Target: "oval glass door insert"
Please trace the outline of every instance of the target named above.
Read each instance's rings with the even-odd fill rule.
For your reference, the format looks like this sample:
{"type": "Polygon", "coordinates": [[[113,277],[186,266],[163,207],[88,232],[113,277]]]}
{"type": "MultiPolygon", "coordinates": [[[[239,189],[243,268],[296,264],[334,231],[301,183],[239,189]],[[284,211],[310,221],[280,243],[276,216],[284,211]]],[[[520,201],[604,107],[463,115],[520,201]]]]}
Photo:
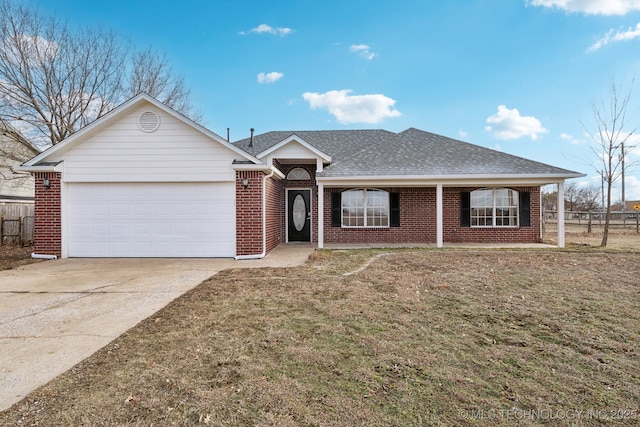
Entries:
{"type": "Polygon", "coordinates": [[[304,199],[299,193],[295,198],[293,203],[292,212],[294,226],[297,231],[301,231],[304,227],[306,219],[306,207],[304,199]]]}

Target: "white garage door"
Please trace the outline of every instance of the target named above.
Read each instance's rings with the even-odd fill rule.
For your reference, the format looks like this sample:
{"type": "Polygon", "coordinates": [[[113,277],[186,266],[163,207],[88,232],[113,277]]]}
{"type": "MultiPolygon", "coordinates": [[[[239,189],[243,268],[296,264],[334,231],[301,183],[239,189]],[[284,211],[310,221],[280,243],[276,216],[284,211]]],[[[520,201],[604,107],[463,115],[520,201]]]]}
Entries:
{"type": "Polygon", "coordinates": [[[235,257],[235,189],[233,183],[69,183],[67,187],[68,253],[69,257],[235,257]]]}

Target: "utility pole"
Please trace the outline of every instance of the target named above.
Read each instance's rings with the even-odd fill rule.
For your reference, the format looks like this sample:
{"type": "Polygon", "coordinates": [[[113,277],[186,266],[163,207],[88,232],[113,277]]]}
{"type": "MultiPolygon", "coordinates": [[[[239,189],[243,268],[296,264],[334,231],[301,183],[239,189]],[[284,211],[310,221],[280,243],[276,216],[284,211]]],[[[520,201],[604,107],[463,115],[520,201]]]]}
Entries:
{"type": "Polygon", "coordinates": [[[621,175],[622,183],[621,181],[622,201],[622,209],[624,212],[625,208],[625,159],[624,142],[622,142],[621,145],[621,169],[622,173],[621,175]]]}

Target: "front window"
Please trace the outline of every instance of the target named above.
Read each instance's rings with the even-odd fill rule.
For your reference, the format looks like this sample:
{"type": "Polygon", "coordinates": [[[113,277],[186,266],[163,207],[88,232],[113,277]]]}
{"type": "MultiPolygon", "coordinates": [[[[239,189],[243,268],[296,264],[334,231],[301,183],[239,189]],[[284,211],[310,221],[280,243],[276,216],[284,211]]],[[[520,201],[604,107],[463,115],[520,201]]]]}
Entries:
{"type": "Polygon", "coordinates": [[[471,227],[514,227],[518,226],[518,192],[514,190],[501,188],[495,189],[484,189],[476,190],[471,192],[471,227]]]}
{"type": "Polygon", "coordinates": [[[342,193],[342,202],[341,206],[342,214],[342,227],[389,227],[389,193],[382,190],[359,189],[357,190],[349,190],[342,193]]]}

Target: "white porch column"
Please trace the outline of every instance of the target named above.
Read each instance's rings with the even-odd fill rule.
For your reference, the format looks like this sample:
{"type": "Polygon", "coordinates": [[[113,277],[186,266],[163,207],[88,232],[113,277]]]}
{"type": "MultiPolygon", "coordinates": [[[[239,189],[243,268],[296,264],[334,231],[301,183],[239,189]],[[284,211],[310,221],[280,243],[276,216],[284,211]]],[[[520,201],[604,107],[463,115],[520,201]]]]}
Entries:
{"type": "Polygon", "coordinates": [[[317,217],[318,237],[318,248],[322,249],[324,245],[324,186],[322,183],[318,183],[317,211],[318,219],[317,217]]]}
{"type": "Polygon", "coordinates": [[[437,184],[436,189],[436,217],[437,237],[437,241],[436,243],[438,248],[443,247],[443,188],[442,184],[437,184]]]}
{"type": "Polygon", "coordinates": [[[557,201],[557,232],[558,248],[565,248],[565,226],[564,219],[565,215],[564,198],[564,180],[558,182],[557,201]]]}

